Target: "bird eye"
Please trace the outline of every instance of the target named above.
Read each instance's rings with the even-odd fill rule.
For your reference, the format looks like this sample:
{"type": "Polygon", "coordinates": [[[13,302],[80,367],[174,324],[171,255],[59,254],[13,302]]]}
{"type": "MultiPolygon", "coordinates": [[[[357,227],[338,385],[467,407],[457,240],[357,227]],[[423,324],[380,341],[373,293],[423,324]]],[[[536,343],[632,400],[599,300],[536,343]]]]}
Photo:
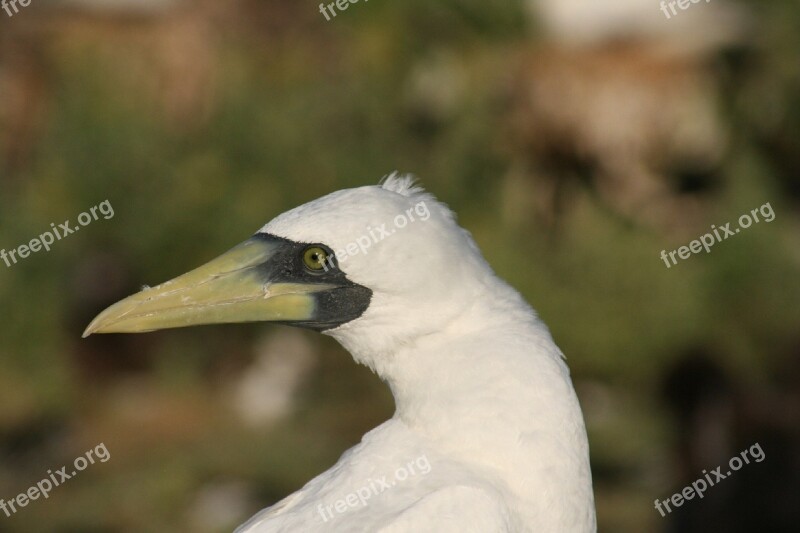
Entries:
{"type": "Polygon", "coordinates": [[[318,246],[309,246],[303,253],[303,261],[306,267],[311,270],[317,272],[324,270],[328,271],[331,256],[326,253],[326,250],[318,246]]]}

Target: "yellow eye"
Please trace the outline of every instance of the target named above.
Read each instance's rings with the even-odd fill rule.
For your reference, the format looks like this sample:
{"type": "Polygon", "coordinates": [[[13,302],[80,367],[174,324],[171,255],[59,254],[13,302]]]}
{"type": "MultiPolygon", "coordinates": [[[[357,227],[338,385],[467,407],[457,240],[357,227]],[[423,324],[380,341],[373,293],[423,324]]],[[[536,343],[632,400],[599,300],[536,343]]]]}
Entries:
{"type": "Polygon", "coordinates": [[[306,248],[303,254],[303,261],[306,267],[314,271],[328,270],[330,262],[327,254],[325,250],[318,246],[312,246],[307,248],[306,248]]]}

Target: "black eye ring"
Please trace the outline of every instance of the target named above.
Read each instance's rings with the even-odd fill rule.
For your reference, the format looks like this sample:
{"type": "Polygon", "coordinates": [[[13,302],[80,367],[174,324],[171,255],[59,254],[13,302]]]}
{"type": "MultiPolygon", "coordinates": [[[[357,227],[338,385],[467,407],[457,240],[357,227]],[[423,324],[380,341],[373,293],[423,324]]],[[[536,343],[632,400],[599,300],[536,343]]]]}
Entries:
{"type": "Polygon", "coordinates": [[[310,245],[304,249],[302,256],[302,260],[305,267],[311,272],[317,274],[327,272],[333,268],[334,268],[334,255],[326,248],[320,245],[310,245]]]}

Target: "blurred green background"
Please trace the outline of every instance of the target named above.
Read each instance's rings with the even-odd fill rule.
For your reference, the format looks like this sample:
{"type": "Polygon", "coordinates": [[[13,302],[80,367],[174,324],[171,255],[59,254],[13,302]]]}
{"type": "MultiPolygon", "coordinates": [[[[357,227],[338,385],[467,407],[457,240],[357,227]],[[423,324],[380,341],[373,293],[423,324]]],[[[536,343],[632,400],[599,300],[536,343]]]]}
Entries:
{"type": "Polygon", "coordinates": [[[589,430],[600,531],[797,531],[800,476],[800,7],[795,0],[701,3],[667,20],[653,0],[642,20],[618,24],[613,15],[624,0],[589,3],[564,18],[546,0],[361,1],[327,22],[312,1],[36,1],[10,18],[0,10],[0,248],[10,250],[107,199],[116,213],[9,267],[0,262],[0,497],[8,500],[102,441],[112,455],[9,518],[0,514],[0,531],[228,531],[254,513],[302,486],[394,411],[384,384],[327,337],[277,326],[233,325],[125,336],[79,337],[87,323],[105,306],[139,289],[172,278],[227,250],[285,210],[341,188],[371,184],[395,169],[416,174],[426,188],[455,210],[500,276],[519,289],[539,312],[568,358],[589,430]],[[747,466],[707,495],[663,519],[652,505],[757,441],[767,460],[747,466]],[[769,202],[777,216],[668,269],[659,256],[769,202]]]}

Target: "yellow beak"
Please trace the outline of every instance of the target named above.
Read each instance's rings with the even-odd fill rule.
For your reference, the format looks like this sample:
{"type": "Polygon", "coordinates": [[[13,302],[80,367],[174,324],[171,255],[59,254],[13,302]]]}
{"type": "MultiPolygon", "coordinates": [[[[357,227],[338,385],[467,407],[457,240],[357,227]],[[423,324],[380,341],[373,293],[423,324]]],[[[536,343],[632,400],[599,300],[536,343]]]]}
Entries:
{"type": "Polygon", "coordinates": [[[339,287],[321,279],[310,282],[301,278],[294,280],[278,274],[286,266],[274,257],[284,253],[287,241],[256,235],[223,255],[196,269],[165,283],[139,292],[111,306],[96,317],[85,330],[83,338],[95,333],[131,333],[206,324],[270,321],[302,324],[313,322],[318,302],[315,294],[339,287]]]}

